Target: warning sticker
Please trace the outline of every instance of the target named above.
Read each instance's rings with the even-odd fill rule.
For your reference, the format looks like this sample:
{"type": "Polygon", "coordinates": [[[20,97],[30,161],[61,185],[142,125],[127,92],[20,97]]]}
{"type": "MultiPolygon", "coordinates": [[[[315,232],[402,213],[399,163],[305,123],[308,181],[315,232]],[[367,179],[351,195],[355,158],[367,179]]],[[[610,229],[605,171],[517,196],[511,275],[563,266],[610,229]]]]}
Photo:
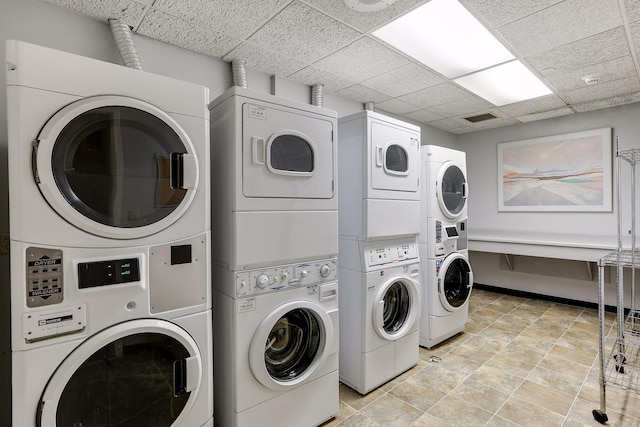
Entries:
{"type": "Polygon", "coordinates": [[[254,105],[249,105],[248,108],[248,116],[251,118],[262,120],[266,120],[266,108],[254,105]]]}
{"type": "Polygon", "coordinates": [[[254,298],[246,298],[248,299],[244,299],[237,301],[237,313],[242,313],[246,312],[253,311],[256,309],[256,299],[254,298]]]}

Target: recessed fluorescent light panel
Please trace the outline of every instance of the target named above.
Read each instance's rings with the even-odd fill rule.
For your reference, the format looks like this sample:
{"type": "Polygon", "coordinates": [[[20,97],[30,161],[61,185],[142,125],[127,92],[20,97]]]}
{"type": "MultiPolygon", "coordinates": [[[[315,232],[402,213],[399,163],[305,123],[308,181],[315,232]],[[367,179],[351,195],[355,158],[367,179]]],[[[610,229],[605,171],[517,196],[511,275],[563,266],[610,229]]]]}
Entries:
{"type": "Polygon", "coordinates": [[[454,78],[514,59],[513,55],[470,13],[457,0],[432,0],[373,32],[374,36],[421,62],[448,78],[454,78]]]}
{"type": "Polygon", "coordinates": [[[455,79],[454,82],[492,103],[497,106],[500,106],[541,96],[547,95],[553,92],[544,84],[526,67],[518,59],[510,62],[491,68],[455,79]]]}

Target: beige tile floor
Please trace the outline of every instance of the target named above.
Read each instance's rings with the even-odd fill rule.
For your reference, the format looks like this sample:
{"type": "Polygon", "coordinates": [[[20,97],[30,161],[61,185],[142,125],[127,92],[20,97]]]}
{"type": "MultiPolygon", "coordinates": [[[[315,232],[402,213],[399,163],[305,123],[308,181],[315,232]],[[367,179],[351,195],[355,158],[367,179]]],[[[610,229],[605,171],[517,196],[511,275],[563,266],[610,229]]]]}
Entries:
{"type": "MultiPolygon", "coordinates": [[[[507,295],[476,289],[471,295],[469,320],[464,332],[429,350],[420,347],[420,360],[417,366],[364,396],[340,384],[340,412],[336,418],[326,423],[322,427],[487,426],[601,426],[593,418],[591,411],[599,407],[598,317],[597,310],[507,295]]],[[[640,394],[607,387],[607,413],[610,426],[640,426],[640,394]]],[[[607,312],[605,330],[609,333],[608,346],[615,335],[615,315],[607,312]]]]}

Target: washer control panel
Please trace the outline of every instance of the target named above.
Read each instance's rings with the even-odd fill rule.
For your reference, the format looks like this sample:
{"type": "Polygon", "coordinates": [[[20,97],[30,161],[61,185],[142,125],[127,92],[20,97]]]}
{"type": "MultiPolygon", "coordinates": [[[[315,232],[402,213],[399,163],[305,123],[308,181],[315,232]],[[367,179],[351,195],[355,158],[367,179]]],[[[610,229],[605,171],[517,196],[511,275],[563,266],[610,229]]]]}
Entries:
{"type": "Polygon", "coordinates": [[[27,307],[40,307],[60,303],[64,300],[63,283],[63,255],[62,250],[45,248],[30,247],[26,249],[26,281],[25,286],[27,307]]]}
{"type": "Polygon", "coordinates": [[[306,286],[331,281],[335,281],[337,277],[337,258],[319,260],[310,262],[298,263],[237,272],[235,276],[236,286],[236,296],[241,297],[271,292],[275,292],[290,288],[306,286]]]}
{"type": "Polygon", "coordinates": [[[365,249],[365,262],[368,267],[372,267],[386,264],[395,263],[411,260],[414,260],[418,258],[418,252],[417,245],[414,241],[409,243],[397,244],[386,246],[369,247],[365,249]]]}

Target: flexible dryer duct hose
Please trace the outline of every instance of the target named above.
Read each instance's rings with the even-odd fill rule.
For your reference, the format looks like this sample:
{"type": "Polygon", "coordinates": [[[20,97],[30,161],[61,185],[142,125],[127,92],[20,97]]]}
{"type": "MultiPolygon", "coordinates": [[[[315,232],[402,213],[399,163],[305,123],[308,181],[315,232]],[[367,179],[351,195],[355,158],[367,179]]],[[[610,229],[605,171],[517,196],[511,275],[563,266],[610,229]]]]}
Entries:
{"type": "Polygon", "coordinates": [[[323,84],[315,84],[312,86],[311,97],[311,101],[312,105],[320,107],[324,106],[323,105],[323,84]]]}
{"type": "Polygon", "coordinates": [[[232,67],[232,72],[233,82],[234,86],[238,86],[247,89],[247,76],[246,72],[245,61],[241,59],[233,59],[231,63],[232,67]]]}
{"type": "Polygon", "coordinates": [[[129,26],[117,19],[109,19],[109,24],[123,62],[125,66],[139,70],[143,70],[142,65],[137,53],[131,34],[131,30],[129,26]]]}

